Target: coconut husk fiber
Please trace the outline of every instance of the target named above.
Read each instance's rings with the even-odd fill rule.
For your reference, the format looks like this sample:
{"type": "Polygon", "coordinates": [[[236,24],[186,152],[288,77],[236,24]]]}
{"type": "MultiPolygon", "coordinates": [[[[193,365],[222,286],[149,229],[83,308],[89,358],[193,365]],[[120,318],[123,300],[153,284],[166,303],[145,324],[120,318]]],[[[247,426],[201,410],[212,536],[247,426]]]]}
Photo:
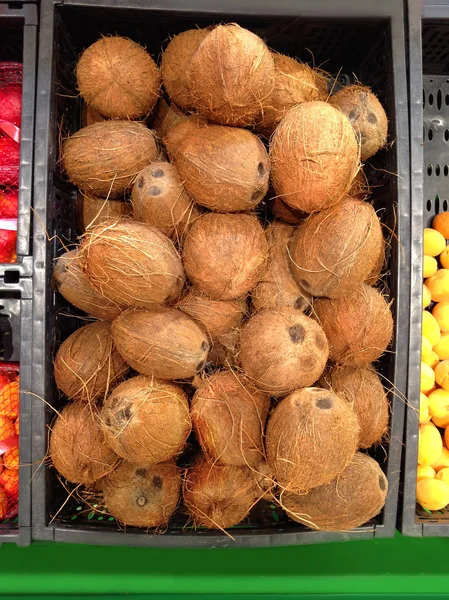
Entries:
{"type": "Polygon", "coordinates": [[[159,96],[161,81],[157,65],[145,49],[135,42],[129,39],[117,36],[110,36],[101,38],[83,52],[77,64],[76,71],[78,89],[85,102],[101,114],[110,119],[133,119],[148,115],[155,105],[159,96]]]}
{"type": "Polygon", "coordinates": [[[104,117],[97,111],[92,107],[84,104],[82,110],[82,127],[107,120],[105,117],[104,117]]]}
{"type": "Polygon", "coordinates": [[[69,303],[97,319],[111,321],[116,318],[124,308],[116,303],[107,299],[96,292],[92,287],[83,269],[83,262],[79,255],[78,249],[66,252],[58,258],[53,271],[52,284],[53,289],[57,290],[69,303]]]}
{"type": "Polygon", "coordinates": [[[348,195],[351,197],[356,198],[361,200],[365,198],[371,193],[368,180],[366,174],[361,167],[353,180],[348,195]]]}
{"type": "Polygon", "coordinates": [[[134,212],[134,219],[159,229],[166,235],[176,241],[181,241],[191,223],[199,217],[200,212],[186,191],[176,166],[164,161],[158,161],[152,163],[141,171],[133,187],[131,200],[134,212]]]}
{"type": "Polygon", "coordinates": [[[57,387],[70,399],[85,403],[92,403],[107,395],[117,382],[128,373],[129,368],[118,352],[113,341],[111,333],[111,323],[104,321],[90,323],[82,327],[69,336],[61,345],[57,352],[54,363],[54,376],[57,387]]]}
{"type": "Polygon", "coordinates": [[[62,149],[62,161],[63,167],[70,181],[81,189],[86,194],[98,197],[119,198],[131,186],[139,172],[150,163],[155,160],[158,152],[154,136],[150,130],[141,123],[126,121],[104,121],[83,128],[65,140],[62,149]]]}
{"type": "Polygon", "coordinates": [[[90,227],[101,224],[111,219],[117,219],[123,217],[128,217],[132,218],[132,206],[129,202],[118,200],[112,200],[84,195],[80,191],[77,198],[77,205],[78,219],[84,231],[90,227]]]}
{"type": "Polygon", "coordinates": [[[292,208],[277,196],[269,200],[269,205],[272,214],[276,219],[281,220],[289,224],[298,225],[304,220],[305,214],[292,208]]]}
{"type": "Polygon", "coordinates": [[[199,386],[191,402],[191,417],[196,435],[205,456],[212,464],[254,467],[264,460],[264,433],[270,402],[269,396],[258,390],[245,378],[230,370],[224,370],[215,373],[205,379],[199,386]]]}
{"type": "Polygon", "coordinates": [[[237,368],[241,367],[238,355],[238,345],[241,333],[241,326],[229,330],[213,340],[213,344],[208,355],[208,362],[227,368],[237,368]]]}
{"type": "Polygon", "coordinates": [[[201,457],[193,466],[187,470],[183,483],[183,495],[184,505],[188,514],[196,527],[202,526],[211,529],[218,529],[222,530],[236,525],[243,521],[262,494],[256,482],[252,470],[245,466],[223,466],[213,465],[201,457]]]}
{"type": "Polygon", "coordinates": [[[101,295],[124,306],[152,307],[175,299],[179,296],[184,284],[184,272],[180,257],[171,240],[156,228],[127,219],[112,219],[88,230],[80,248],[80,253],[85,264],[85,271],[93,288],[101,295]]]}
{"type": "Polygon", "coordinates": [[[105,479],[102,486],[104,501],[109,513],[124,525],[146,528],[165,528],[177,507],[181,492],[181,482],[180,473],[174,462],[170,462],[144,467],[123,461],[120,466],[105,479]]]}
{"type": "Polygon", "coordinates": [[[96,409],[77,403],[73,403],[64,407],[52,426],[49,448],[50,458],[55,469],[66,479],[70,482],[78,484],[90,485],[111,472],[115,467],[118,461],[117,455],[106,443],[100,427],[100,422],[96,409]]]}
{"type": "Polygon", "coordinates": [[[378,256],[376,263],[365,282],[369,285],[374,286],[378,283],[382,276],[386,261],[386,243],[384,238],[382,238],[381,248],[381,252],[378,256]]]}
{"type": "Polygon", "coordinates": [[[317,101],[299,104],[288,111],[281,121],[272,137],[270,145],[271,173],[272,183],[277,195],[294,208],[306,213],[310,213],[325,209],[336,204],[346,195],[357,172],[359,163],[359,149],[354,132],[347,118],[338,110],[324,102],[317,101]]]}
{"type": "Polygon", "coordinates": [[[381,381],[375,370],[371,366],[366,367],[335,367],[325,372],[320,382],[322,386],[333,391],[341,398],[347,401],[355,413],[359,424],[359,448],[368,448],[382,440],[388,430],[389,416],[389,403],[381,381]]]}
{"type": "Polygon", "coordinates": [[[152,129],[157,135],[160,140],[163,140],[174,127],[180,123],[190,118],[190,117],[181,110],[174,103],[168,104],[164,98],[160,98],[158,105],[156,114],[152,124],[152,129]]]}
{"type": "Polygon", "coordinates": [[[275,396],[281,396],[295,389],[309,386],[316,382],[323,372],[328,358],[328,344],[323,331],[317,323],[297,310],[289,307],[282,307],[275,310],[265,310],[257,313],[251,317],[243,328],[240,338],[239,359],[247,376],[258,388],[275,396]]]}
{"type": "Polygon", "coordinates": [[[356,290],[346,296],[335,299],[317,299],[314,303],[314,313],[315,317],[322,327],[329,343],[329,360],[341,365],[352,366],[363,366],[375,361],[380,357],[387,348],[391,341],[393,333],[393,320],[390,308],[382,295],[378,290],[362,283],[356,290]]]}
{"type": "Polygon", "coordinates": [[[315,82],[315,86],[317,89],[319,96],[319,100],[323,101],[327,101],[330,93],[330,89],[332,88],[333,82],[332,78],[330,74],[318,68],[314,68],[313,71],[315,82]]]}
{"type": "Polygon", "coordinates": [[[201,124],[197,128],[192,120],[180,124],[169,133],[166,142],[168,151],[179,172],[180,176],[189,195],[199,204],[211,210],[219,212],[235,212],[253,209],[265,196],[268,190],[270,169],[270,163],[266,149],[258,137],[244,129],[201,124]]]}
{"type": "Polygon", "coordinates": [[[216,26],[210,30],[201,42],[192,56],[188,65],[187,78],[195,110],[215,123],[242,127],[253,124],[259,116],[263,102],[270,94],[273,88],[275,76],[275,67],[273,57],[265,43],[256,35],[234,23],[216,26]]]}
{"type": "Polygon", "coordinates": [[[273,221],[266,230],[266,235],[269,246],[268,268],[265,274],[251,294],[252,303],[255,310],[276,309],[285,306],[303,311],[307,310],[311,306],[312,298],[297,282],[293,276],[290,268],[291,262],[289,245],[296,228],[280,221],[273,221]]]}
{"type": "Polygon", "coordinates": [[[361,160],[365,161],[386,145],[388,130],[388,120],[383,107],[375,95],[370,88],[358,84],[344,87],[338,92],[329,98],[329,103],[347,116],[356,134],[360,141],[361,153],[361,160]]]}
{"type": "Polygon", "coordinates": [[[372,206],[366,202],[348,197],[337,205],[310,216],[301,223],[292,237],[290,263],[292,272],[297,283],[313,296],[340,297],[349,293],[369,277],[378,262],[383,249],[383,241],[382,228],[378,217],[372,206]]]}
{"type": "Polygon", "coordinates": [[[283,491],[305,492],[330,481],[342,473],[355,454],[359,435],[359,428],[356,416],[347,402],[328,390],[314,387],[297,390],[279,402],[269,418],[266,435],[266,444],[267,460],[276,480],[283,491]]]}
{"type": "Polygon", "coordinates": [[[330,482],[315,488],[304,494],[285,493],[281,495],[280,500],[281,505],[291,519],[314,529],[326,531],[349,531],[369,522],[373,518],[380,513],[385,503],[388,490],[388,481],[376,461],[361,453],[357,452],[342,474],[330,482]]]}
{"type": "Polygon", "coordinates": [[[127,380],[115,388],[105,401],[101,413],[102,429],[107,442],[119,456],[135,464],[146,466],[167,461],[181,452],[191,431],[191,423],[187,398],[181,387],[148,377],[138,376],[127,380]]]}
{"type": "Polygon", "coordinates": [[[191,283],[214,300],[231,300],[243,296],[253,288],[263,276],[267,267],[268,245],[263,229],[256,216],[248,214],[228,214],[206,213],[192,224],[186,237],[182,254],[184,267],[191,283]]]}
{"type": "Polygon", "coordinates": [[[206,334],[193,320],[179,310],[161,307],[153,310],[133,309],[125,311],[113,322],[112,331],[115,343],[120,354],[133,369],[143,374],[165,380],[183,379],[193,377],[198,373],[202,371],[206,363],[209,346],[206,334]]]}

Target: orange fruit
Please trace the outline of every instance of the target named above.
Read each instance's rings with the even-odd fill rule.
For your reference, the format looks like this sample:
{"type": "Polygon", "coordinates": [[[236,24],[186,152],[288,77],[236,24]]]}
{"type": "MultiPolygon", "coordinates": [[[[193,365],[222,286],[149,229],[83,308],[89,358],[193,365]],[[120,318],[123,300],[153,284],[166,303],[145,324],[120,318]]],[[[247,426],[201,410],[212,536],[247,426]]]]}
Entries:
{"type": "Polygon", "coordinates": [[[449,301],[449,269],[439,269],[435,274],[430,277],[425,281],[425,285],[427,286],[431,293],[431,298],[433,302],[442,302],[449,301]]]}
{"type": "Polygon", "coordinates": [[[448,211],[437,214],[432,221],[432,228],[442,234],[447,241],[449,238],[449,213],[448,211]]]}
{"type": "Polygon", "coordinates": [[[446,245],[446,241],[443,235],[434,229],[429,228],[425,228],[423,238],[423,251],[424,255],[434,257],[440,255],[443,251],[446,245]]]}

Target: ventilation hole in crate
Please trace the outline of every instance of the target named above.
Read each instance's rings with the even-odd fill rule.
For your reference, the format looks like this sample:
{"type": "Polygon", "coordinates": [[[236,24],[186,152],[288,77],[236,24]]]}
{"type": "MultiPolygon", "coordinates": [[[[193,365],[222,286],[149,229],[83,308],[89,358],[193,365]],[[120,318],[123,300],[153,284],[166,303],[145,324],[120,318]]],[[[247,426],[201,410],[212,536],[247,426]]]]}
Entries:
{"type": "Polygon", "coordinates": [[[443,173],[446,178],[449,174],[449,167],[446,163],[446,165],[444,165],[443,172],[443,173]]]}
{"type": "Polygon", "coordinates": [[[425,108],[426,104],[426,98],[425,91],[423,88],[423,109],[425,108]]]}
{"type": "Polygon", "coordinates": [[[431,176],[432,175],[432,171],[433,169],[432,164],[429,164],[427,167],[427,172],[428,176],[431,176]]]}
{"type": "Polygon", "coordinates": [[[430,93],[428,97],[428,102],[431,107],[433,105],[434,97],[432,93],[430,93]]]}
{"type": "Polygon", "coordinates": [[[444,138],[447,143],[449,140],[449,130],[447,129],[446,129],[444,134],[444,138]]]}
{"type": "Polygon", "coordinates": [[[20,279],[20,274],[18,270],[7,270],[9,271],[5,271],[4,278],[5,283],[10,284],[15,284],[19,283],[20,279]]]}
{"type": "Polygon", "coordinates": [[[440,200],[438,194],[435,198],[435,213],[439,213],[440,211],[440,200]]]}
{"type": "Polygon", "coordinates": [[[436,176],[440,176],[441,168],[440,170],[440,166],[438,163],[435,168],[435,174],[436,176]]]}
{"type": "Polygon", "coordinates": [[[440,89],[438,89],[436,101],[437,109],[440,110],[441,110],[442,106],[442,93],[440,89]]]}
{"type": "Polygon", "coordinates": [[[449,106],[449,94],[446,94],[445,97],[445,105],[448,106],[449,106]]]}
{"type": "Polygon", "coordinates": [[[428,212],[431,212],[432,207],[432,203],[430,199],[428,199],[426,204],[426,208],[428,212]]]}
{"type": "Polygon", "coordinates": [[[448,202],[449,201],[445,200],[443,202],[443,211],[446,212],[448,208],[448,202]]]}
{"type": "Polygon", "coordinates": [[[430,142],[433,138],[433,133],[432,129],[429,129],[428,134],[428,139],[430,142]]]}

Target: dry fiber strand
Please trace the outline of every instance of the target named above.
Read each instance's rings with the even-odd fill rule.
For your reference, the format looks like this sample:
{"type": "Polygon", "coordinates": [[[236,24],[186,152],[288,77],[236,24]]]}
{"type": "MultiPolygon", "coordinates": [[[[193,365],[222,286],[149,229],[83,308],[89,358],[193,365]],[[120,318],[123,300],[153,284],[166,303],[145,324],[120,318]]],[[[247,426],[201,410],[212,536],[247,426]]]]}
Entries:
{"type": "Polygon", "coordinates": [[[91,227],[102,223],[111,219],[118,219],[122,217],[132,217],[132,206],[129,202],[117,200],[112,200],[89,196],[79,193],[77,201],[77,208],[79,221],[84,231],[91,227]]]}

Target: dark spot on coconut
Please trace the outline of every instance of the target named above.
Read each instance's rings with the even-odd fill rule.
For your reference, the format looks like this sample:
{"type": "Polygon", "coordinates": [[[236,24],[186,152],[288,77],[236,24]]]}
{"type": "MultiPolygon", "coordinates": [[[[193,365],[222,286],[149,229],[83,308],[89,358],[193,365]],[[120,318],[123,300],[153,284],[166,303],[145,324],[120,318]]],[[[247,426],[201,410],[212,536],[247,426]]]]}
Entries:
{"type": "Polygon", "coordinates": [[[385,481],[384,477],[380,476],[379,477],[379,486],[382,491],[386,490],[385,481]]]}
{"type": "Polygon", "coordinates": [[[79,465],[79,469],[83,472],[85,472],[88,468],[88,464],[86,463],[80,463],[79,465]]]}
{"type": "Polygon", "coordinates": [[[203,341],[201,345],[201,349],[202,351],[206,351],[208,349],[208,345],[207,342],[203,341]]]}
{"type": "Polygon", "coordinates": [[[135,472],[136,476],[142,477],[146,477],[147,473],[147,469],[143,468],[137,468],[135,472]]]}
{"type": "Polygon", "coordinates": [[[300,296],[298,296],[294,303],[294,308],[300,310],[305,307],[307,303],[304,297],[300,296]]]}
{"type": "Polygon", "coordinates": [[[132,417],[132,413],[130,405],[127,405],[127,406],[119,411],[118,412],[116,416],[117,420],[122,421],[128,421],[132,417]]]}
{"type": "Polygon", "coordinates": [[[163,482],[162,478],[159,476],[154,476],[152,480],[152,484],[154,488],[160,489],[162,488],[163,482]]]}
{"type": "Polygon", "coordinates": [[[360,114],[358,110],[356,109],[352,109],[354,110],[351,110],[348,116],[349,120],[351,121],[355,121],[359,118],[360,114]]]}
{"type": "Polygon", "coordinates": [[[138,180],[138,183],[137,184],[140,189],[144,186],[144,177],[142,176],[140,176],[138,180]]]}
{"type": "Polygon", "coordinates": [[[298,279],[297,281],[299,285],[305,289],[307,289],[309,286],[309,282],[303,279],[298,279]]]}
{"type": "Polygon", "coordinates": [[[139,496],[136,501],[136,504],[140,507],[142,507],[146,505],[147,501],[147,499],[143,496],[139,496]]]}
{"type": "Polygon", "coordinates": [[[263,192],[262,192],[259,190],[258,190],[254,192],[251,197],[251,200],[255,202],[262,198],[263,192]]]}
{"type": "Polygon", "coordinates": [[[150,186],[149,190],[149,194],[153,196],[157,196],[161,194],[161,188],[157,186],[150,186]]]}
{"type": "Polygon", "coordinates": [[[157,169],[153,171],[151,173],[153,177],[158,178],[164,176],[164,171],[161,169],[157,169]]]}
{"type": "Polygon", "coordinates": [[[324,336],[316,335],[315,336],[315,345],[320,349],[325,349],[326,345],[325,341],[323,337],[324,336]]]}
{"type": "Polygon", "coordinates": [[[264,174],[265,170],[264,164],[261,162],[260,162],[257,167],[259,176],[262,176],[264,174]]]}
{"type": "Polygon", "coordinates": [[[372,124],[376,124],[377,122],[377,118],[375,114],[373,113],[369,113],[367,118],[368,122],[372,124]]]}
{"type": "Polygon", "coordinates": [[[201,371],[204,367],[206,363],[206,360],[201,361],[197,366],[196,369],[197,372],[201,371]]]}
{"type": "Polygon", "coordinates": [[[321,409],[326,410],[327,410],[331,408],[333,403],[332,399],[331,399],[327,397],[321,397],[316,400],[316,406],[321,409]]]}
{"type": "Polygon", "coordinates": [[[368,98],[368,94],[366,92],[362,92],[360,93],[359,94],[359,101],[362,103],[366,102],[367,98],[368,98]]]}
{"type": "Polygon", "coordinates": [[[301,325],[297,324],[290,327],[289,328],[288,332],[291,339],[293,343],[299,343],[303,341],[305,337],[305,333],[304,329],[301,325]]]}

